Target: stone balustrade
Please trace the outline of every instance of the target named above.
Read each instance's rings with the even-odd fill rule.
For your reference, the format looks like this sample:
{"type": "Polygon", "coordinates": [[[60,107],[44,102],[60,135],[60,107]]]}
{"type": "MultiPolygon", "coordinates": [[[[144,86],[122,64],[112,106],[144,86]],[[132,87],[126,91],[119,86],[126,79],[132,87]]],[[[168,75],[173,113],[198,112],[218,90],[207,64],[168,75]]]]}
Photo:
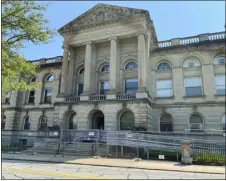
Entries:
{"type": "Polygon", "coordinates": [[[32,61],[33,64],[38,65],[49,64],[53,63],[62,62],[62,56],[59,56],[57,57],[45,59],[44,57],[44,59],[40,59],[38,60],[32,61]]]}
{"type": "Polygon", "coordinates": [[[106,95],[91,95],[89,99],[91,101],[102,101],[106,100],[106,95]]]}
{"type": "Polygon", "coordinates": [[[206,34],[202,34],[195,36],[188,37],[182,38],[176,38],[169,40],[164,41],[160,41],[157,43],[157,47],[159,48],[163,48],[175,46],[182,45],[195,44],[206,41],[210,41],[221,40],[225,39],[225,32],[215,32],[217,33],[206,34]]]}
{"type": "MultiPolygon", "coordinates": [[[[116,100],[127,100],[136,99],[136,94],[117,94],[116,96],[116,100]]],[[[90,95],[89,97],[89,101],[103,101],[107,99],[106,95],[90,95]]],[[[75,96],[73,97],[67,97],[65,98],[65,102],[78,102],[82,101],[79,96],[75,96]]]]}
{"type": "Polygon", "coordinates": [[[66,102],[79,102],[80,101],[80,97],[78,96],[74,96],[76,97],[66,97],[66,102]]]}
{"type": "Polygon", "coordinates": [[[136,94],[118,94],[116,97],[117,100],[127,100],[136,99],[136,94]]]}

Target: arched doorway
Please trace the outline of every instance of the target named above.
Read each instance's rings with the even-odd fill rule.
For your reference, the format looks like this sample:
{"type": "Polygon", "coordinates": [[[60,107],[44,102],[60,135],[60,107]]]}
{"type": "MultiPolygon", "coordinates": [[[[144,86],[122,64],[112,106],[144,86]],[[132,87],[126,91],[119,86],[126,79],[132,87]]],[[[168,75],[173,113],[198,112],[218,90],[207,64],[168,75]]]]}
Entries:
{"type": "Polygon", "coordinates": [[[160,131],[163,132],[172,132],[173,130],[173,120],[171,115],[167,113],[168,114],[163,114],[160,118],[160,131]]]}
{"type": "Polygon", "coordinates": [[[129,111],[131,110],[125,110],[127,111],[123,111],[119,116],[120,123],[119,128],[119,130],[133,130],[135,126],[135,120],[133,112],[129,111]]]}
{"type": "Polygon", "coordinates": [[[104,125],[105,127],[104,122],[104,115],[102,111],[98,110],[96,110],[91,116],[91,129],[100,129],[104,130],[104,125]]]}
{"type": "Polygon", "coordinates": [[[67,129],[77,129],[77,120],[76,113],[74,112],[70,113],[68,116],[67,125],[67,129]]]}
{"type": "Polygon", "coordinates": [[[190,128],[190,132],[204,132],[204,122],[202,117],[198,114],[194,114],[189,118],[190,128]]]}

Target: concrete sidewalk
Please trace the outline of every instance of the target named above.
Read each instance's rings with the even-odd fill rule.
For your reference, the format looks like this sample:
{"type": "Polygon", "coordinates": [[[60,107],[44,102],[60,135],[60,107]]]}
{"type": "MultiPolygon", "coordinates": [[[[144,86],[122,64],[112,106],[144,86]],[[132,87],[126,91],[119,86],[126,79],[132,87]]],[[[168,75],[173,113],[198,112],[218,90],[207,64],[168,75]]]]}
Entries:
{"type": "Polygon", "coordinates": [[[22,153],[16,154],[14,154],[2,153],[2,160],[12,160],[31,161],[46,162],[59,163],[78,164],[83,165],[102,166],[113,167],[130,168],[154,170],[174,171],[183,172],[202,173],[221,174],[225,174],[225,167],[223,166],[214,166],[184,165],[180,165],[182,164],[176,162],[160,161],[150,161],[152,160],[147,161],[145,160],[137,161],[125,159],[120,159],[100,158],[86,157],[66,156],[62,157],[62,155],[57,155],[56,157],[52,155],[39,154],[35,155],[21,154],[22,153]]]}

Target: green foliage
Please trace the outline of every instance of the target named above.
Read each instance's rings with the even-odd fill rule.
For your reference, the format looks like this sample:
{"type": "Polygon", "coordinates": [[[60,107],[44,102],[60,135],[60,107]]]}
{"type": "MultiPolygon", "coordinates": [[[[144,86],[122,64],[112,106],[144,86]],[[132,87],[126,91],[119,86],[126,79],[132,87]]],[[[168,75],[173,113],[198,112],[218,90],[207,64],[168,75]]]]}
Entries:
{"type": "Polygon", "coordinates": [[[36,75],[36,66],[26,61],[20,54],[19,50],[24,47],[25,43],[31,42],[37,45],[43,43],[48,43],[55,33],[56,32],[51,30],[47,27],[48,21],[44,18],[43,13],[47,6],[39,5],[32,1],[2,1],[2,91],[5,92],[13,90],[21,90],[19,91],[29,90],[33,89],[37,87],[38,83],[29,84],[28,79],[36,75]]]}
{"type": "Polygon", "coordinates": [[[226,162],[226,156],[218,154],[216,154],[209,152],[202,152],[194,154],[193,155],[193,162],[202,163],[206,163],[210,164],[212,163],[221,164],[225,164],[226,162]]]}

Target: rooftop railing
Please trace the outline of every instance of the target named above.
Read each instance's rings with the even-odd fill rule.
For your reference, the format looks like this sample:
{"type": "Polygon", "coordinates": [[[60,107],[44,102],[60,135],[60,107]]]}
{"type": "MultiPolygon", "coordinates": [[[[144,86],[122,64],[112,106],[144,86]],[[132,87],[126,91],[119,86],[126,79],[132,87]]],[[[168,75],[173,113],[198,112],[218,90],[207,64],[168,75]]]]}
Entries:
{"type": "Polygon", "coordinates": [[[180,38],[176,38],[169,40],[164,41],[160,41],[157,43],[157,47],[160,48],[170,47],[175,46],[182,45],[195,44],[206,41],[212,41],[225,39],[225,32],[215,32],[217,33],[206,34],[202,34],[195,36],[180,38]]]}

